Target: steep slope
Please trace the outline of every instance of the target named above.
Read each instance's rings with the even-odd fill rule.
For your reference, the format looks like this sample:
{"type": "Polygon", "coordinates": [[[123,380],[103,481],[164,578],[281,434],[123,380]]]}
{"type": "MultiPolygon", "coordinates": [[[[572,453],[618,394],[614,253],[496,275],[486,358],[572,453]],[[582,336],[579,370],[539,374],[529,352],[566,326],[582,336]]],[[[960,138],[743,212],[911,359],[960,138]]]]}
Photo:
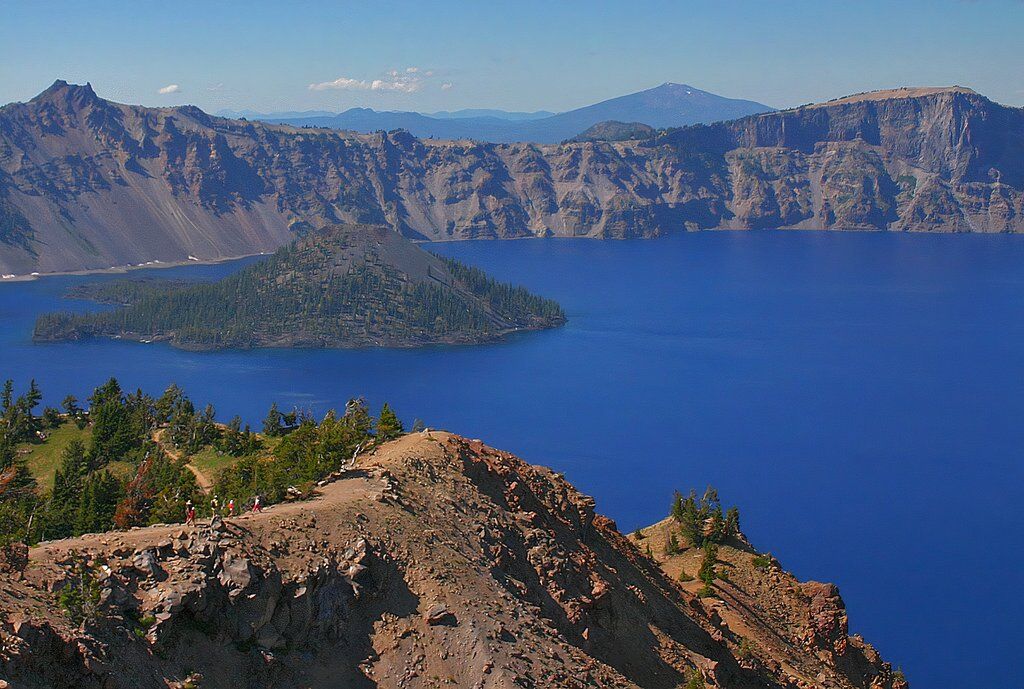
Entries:
{"type": "Polygon", "coordinates": [[[770,107],[752,101],[726,98],[683,84],[666,83],[657,87],[607,100],[588,106],[548,116],[512,119],[489,114],[473,117],[440,117],[411,112],[379,112],[365,108],[354,108],[333,116],[288,117],[268,118],[271,122],[368,132],[403,128],[416,136],[448,139],[468,139],[500,143],[523,142],[554,144],[570,138],[603,121],[637,122],[658,128],[675,127],[733,119],[753,114],[771,111],[770,107]]]}
{"type": "Polygon", "coordinates": [[[673,231],[718,228],[872,229],[926,231],[1018,232],[1024,230],[1024,110],[1000,105],[960,88],[891,91],[721,123],[666,131],[645,140],[584,142],[549,146],[420,140],[403,131],[367,135],[213,118],[192,107],[153,109],[114,104],[96,97],[91,88],[57,83],[31,102],[0,108],[0,274],[90,269],[160,260],[213,259],[270,250],[290,242],[293,232],[341,222],[386,224],[411,237],[426,239],[504,238],[537,236],[650,237],[673,231]]]}
{"type": "Polygon", "coordinates": [[[330,347],[407,346],[483,342],[520,330],[533,330],[561,325],[566,320],[558,305],[519,288],[496,283],[481,271],[425,251],[388,228],[358,225],[338,225],[311,232],[272,256],[218,282],[193,284],[150,282],[98,283],[76,296],[125,305],[121,310],[87,314],[57,314],[40,316],[35,329],[36,340],[55,340],[99,336],[168,341],[179,347],[198,348],[281,346],[330,347]]]}
{"type": "MultiPolygon", "coordinates": [[[[717,578],[713,585],[714,595],[703,599],[705,606],[719,621],[719,627],[728,631],[738,642],[738,650],[748,661],[790,678],[798,686],[813,686],[827,678],[837,677],[838,686],[869,685],[881,662],[878,652],[858,636],[849,634],[847,610],[838,590],[832,583],[801,582],[785,570],[771,555],[759,554],[741,534],[718,546],[716,560],[717,578]]],[[[651,553],[667,574],[689,593],[698,596],[703,585],[698,576],[703,556],[702,549],[688,547],[678,525],[670,518],[632,534],[630,540],[651,553]],[[673,552],[670,542],[679,544],[680,552],[673,552]]],[[[891,679],[895,687],[905,682],[901,672],[893,672],[891,679]]]]}
{"type": "Polygon", "coordinates": [[[696,670],[707,687],[903,687],[887,664],[876,658],[856,681],[824,668],[819,678],[790,680],[787,670],[737,656],[737,638],[710,605],[677,585],[615,529],[614,522],[595,514],[593,502],[551,471],[529,465],[508,454],[450,434],[429,432],[409,435],[360,458],[356,468],[322,487],[320,497],[213,525],[154,527],[41,544],[27,554],[8,550],[0,590],[0,676],[14,686],[30,688],[269,687],[634,687],[675,689],[696,670]],[[95,612],[72,623],[53,598],[81,584],[99,593],[95,612]]]}

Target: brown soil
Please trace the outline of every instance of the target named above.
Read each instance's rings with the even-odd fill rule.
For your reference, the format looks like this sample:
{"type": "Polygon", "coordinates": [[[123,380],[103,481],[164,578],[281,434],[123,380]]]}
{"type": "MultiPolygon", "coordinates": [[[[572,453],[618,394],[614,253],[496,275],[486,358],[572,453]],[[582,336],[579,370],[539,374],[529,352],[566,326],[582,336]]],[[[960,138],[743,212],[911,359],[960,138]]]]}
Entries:
{"type": "MultiPolygon", "coordinates": [[[[876,658],[867,665],[872,677],[847,678],[817,645],[833,599],[810,592],[801,607],[783,591],[791,582],[780,572],[777,584],[754,585],[741,561],[752,556],[741,547],[722,555],[741,563],[719,602],[699,598],[667,576],[558,474],[459,436],[430,432],[409,435],[362,456],[355,469],[322,486],[316,497],[227,520],[227,524],[165,525],[45,543],[30,550],[27,567],[8,557],[0,597],[0,678],[16,687],[480,687],[679,687],[696,671],[708,685],[724,687],[898,687],[887,664],[876,658]],[[70,584],[78,561],[88,562],[102,592],[96,613],[76,625],[55,601],[55,592],[70,584]],[[792,640],[801,613],[818,632],[806,644],[792,640]],[[756,644],[757,658],[739,657],[740,631],[756,644]],[[773,613],[756,616],[735,612],[742,607],[773,613]]],[[[852,639],[844,653],[860,659],[866,647],[852,639]]]]}

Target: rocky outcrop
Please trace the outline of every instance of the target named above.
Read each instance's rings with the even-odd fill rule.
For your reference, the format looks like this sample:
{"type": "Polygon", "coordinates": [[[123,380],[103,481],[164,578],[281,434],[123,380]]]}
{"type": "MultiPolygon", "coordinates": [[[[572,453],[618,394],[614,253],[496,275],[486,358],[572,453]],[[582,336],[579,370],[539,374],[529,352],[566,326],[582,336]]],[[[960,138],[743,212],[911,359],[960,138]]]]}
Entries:
{"type": "Polygon", "coordinates": [[[276,505],[265,512],[196,526],[157,526],[41,544],[32,550],[24,572],[0,574],[0,679],[16,687],[178,688],[249,687],[634,687],[676,689],[698,673],[707,686],[735,688],[816,687],[899,689],[905,686],[863,641],[851,636],[846,650],[838,642],[846,636],[846,614],[833,588],[810,584],[791,600],[786,577],[765,589],[743,586],[755,598],[734,606],[727,590],[718,602],[698,598],[617,531],[612,521],[595,513],[593,501],[552,472],[480,443],[444,433],[424,432],[389,443],[360,458],[355,468],[323,482],[313,500],[276,505]],[[742,628],[733,613],[753,606],[783,612],[764,615],[760,628],[742,628]]]}
{"type": "MultiPolygon", "coordinates": [[[[836,585],[830,583],[800,582],[769,555],[758,553],[742,534],[718,545],[715,580],[710,595],[697,600],[745,667],[762,669],[782,678],[785,686],[879,689],[905,689],[908,685],[902,673],[884,661],[876,650],[862,638],[849,633],[847,609],[836,585]]],[[[686,591],[702,596],[703,583],[697,577],[703,558],[703,549],[689,547],[678,525],[670,518],[631,535],[632,540],[651,552],[668,575],[679,582],[686,591]],[[677,548],[667,548],[673,534],[677,548]]]]}
{"type": "Polygon", "coordinates": [[[640,140],[572,142],[560,145],[504,144],[418,139],[403,131],[363,134],[214,118],[193,107],[155,109],[117,104],[98,98],[91,88],[58,82],[33,100],[0,108],[0,272],[17,274],[223,257],[269,251],[287,243],[296,231],[339,222],[386,224],[411,237],[431,240],[544,236],[649,237],[682,230],[765,227],[931,231],[1018,232],[1024,228],[1024,114],[961,88],[902,90],[878,93],[710,125],[671,130],[640,140]]]}

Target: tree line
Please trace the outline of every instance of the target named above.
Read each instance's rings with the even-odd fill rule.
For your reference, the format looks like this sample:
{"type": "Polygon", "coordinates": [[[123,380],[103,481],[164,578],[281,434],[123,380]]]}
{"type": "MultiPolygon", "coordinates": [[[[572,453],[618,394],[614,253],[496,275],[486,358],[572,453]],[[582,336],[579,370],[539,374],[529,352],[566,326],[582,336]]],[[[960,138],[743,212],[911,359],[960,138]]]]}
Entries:
{"type": "Polygon", "coordinates": [[[69,394],[59,408],[38,409],[43,395],[34,380],[23,393],[16,395],[12,381],[7,380],[0,392],[0,544],[19,541],[28,543],[149,524],[183,522],[188,504],[203,506],[205,497],[187,463],[188,457],[207,447],[238,459],[218,473],[215,483],[215,493],[246,501],[259,494],[264,505],[308,492],[315,482],[341,467],[369,444],[398,437],[405,432],[401,422],[387,403],[377,418],[372,416],[362,398],[350,401],[342,415],[330,410],[320,422],[305,412],[280,413],[275,403],[268,414],[260,436],[236,416],[224,426],[215,422],[215,409],[209,404],[200,409],[174,384],[156,399],[139,390],[127,393],[113,377],[82,402],[69,394]],[[42,490],[28,466],[22,449],[47,442],[47,435],[68,423],[90,432],[68,442],[63,449],[49,490],[42,490]],[[271,453],[265,450],[271,437],[277,442],[271,453]],[[163,443],[172,447],[177,458],[165,451],[163,443]]]}

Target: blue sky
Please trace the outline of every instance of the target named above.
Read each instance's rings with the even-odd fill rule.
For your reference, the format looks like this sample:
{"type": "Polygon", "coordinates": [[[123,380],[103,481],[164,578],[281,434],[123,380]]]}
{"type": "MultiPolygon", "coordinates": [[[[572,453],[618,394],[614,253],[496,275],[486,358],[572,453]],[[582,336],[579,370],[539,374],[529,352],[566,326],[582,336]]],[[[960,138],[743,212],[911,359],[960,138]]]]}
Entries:
{"type": "Polygon", "coordinates": [[[670,81],[685,83],[728,96],[750,98],[779,108],[871,89],[908,85],[967,85],[1002,103],[1024,106],[1024,3],[1020,0],[911,0],[862,2],[731,0],[688,2],[547,0],[542,2],[329,2],[325,0],[167,2],[0,0],[0,102],[28,99],[57,78],[92,83],[100,95],[120,101],[153,105],[192,103],[212,112],[223,108],[269,110],[312,109],[339,110],[354,106],[428,111],[469,107],[564,110],[670,81]]]}

